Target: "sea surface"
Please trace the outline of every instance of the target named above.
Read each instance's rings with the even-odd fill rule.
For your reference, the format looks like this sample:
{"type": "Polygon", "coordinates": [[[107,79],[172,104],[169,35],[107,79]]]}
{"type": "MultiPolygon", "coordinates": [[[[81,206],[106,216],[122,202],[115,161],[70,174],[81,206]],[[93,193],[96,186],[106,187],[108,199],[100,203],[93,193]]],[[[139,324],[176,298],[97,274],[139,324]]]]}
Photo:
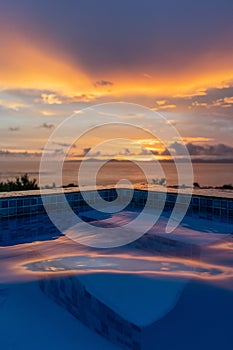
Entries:
{"type": "MultiPolygon", "coordinates": [[[[147,183],[152,184],[157,179],[166,178],[166,183],[169,185],[177,185],[178,183],[177,172],[174,163],[161,163],[163,174],[156,172],[150,162],[138,162],[138,165],[131,162],[119,161],[106,163],[97,174],[96,183],[98,185],[106,185],[115,184],[122,179],[126,179],[133,183],[147,183]],[[143,167],[144,171],[141,169],[138,167],[143,167]]],[[[226,184],[233,184],[233,163],[194,163],[193,165],[194,181],[199,183],[202,186],[220,186],[226,184]]],[[[39,182],[39,171],[40,163],[35,161],[0,161],[0,181],[4,181],[8,179],[15,179],[15,177],[27,173],[32,178],[36,178],[39,182]]],[[[63,185],[73,184],[78,185],[78,174],[80,162],[65,162],[63,169],[63,185]]],[[[99,162],[91,161],[87,163],[86,171],[87,180],[99,164],[99,162]]],[[[44,174],[48,186],[53,184],[53,175],[48,171],[48,172],[44,174]]]]}

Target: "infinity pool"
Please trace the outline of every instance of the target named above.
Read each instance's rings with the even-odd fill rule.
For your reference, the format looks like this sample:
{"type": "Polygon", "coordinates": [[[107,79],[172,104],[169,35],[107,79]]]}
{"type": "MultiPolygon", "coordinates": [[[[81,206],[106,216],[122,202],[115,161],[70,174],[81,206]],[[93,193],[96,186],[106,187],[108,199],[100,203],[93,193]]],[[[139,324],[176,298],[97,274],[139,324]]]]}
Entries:
{"type": "MultiPolygon", "coordinates": [[[[91,248],[72,240],[58,231],[45,213],[7,217],[1,219],[0,250],[1,267],[0,276],[0,332],[3,349],[78,349],[148,349],[220,349],[229,350],[233,348],[233,335],[231,330],[233,322],[233,245],[232,236],[233,228],[231,223],[194,216],[186,216],[172,234],[166,234],[165,230],[170,214],[169,210],[163,213],[155,225],[139,239],[122,247],[110,248],[91,248]]],[[[86,207],[81,210],[75,209],[80,218],[94,227],[102,227],[105,231],[109,228],[125,225],[139,215],[141,209],[136,206],[130,206],[124,210],[106,215],[86,207]]]]}

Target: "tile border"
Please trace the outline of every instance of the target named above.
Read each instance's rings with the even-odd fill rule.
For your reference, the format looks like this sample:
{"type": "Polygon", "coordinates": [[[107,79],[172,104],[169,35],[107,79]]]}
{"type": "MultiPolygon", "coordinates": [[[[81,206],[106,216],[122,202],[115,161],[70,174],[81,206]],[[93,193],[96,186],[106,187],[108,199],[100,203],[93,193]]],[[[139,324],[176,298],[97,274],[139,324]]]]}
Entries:
{"type": "MultiPolygon", "coordinates": [[[[190,205],[186,215],[193,216],[210,220],[215,220],[219,222],[233,223],[233,198],[226,197],[206,196],[195,193],[192,196],[190,205]]],[[[22,193],[17,192],[10,196],[0,198],[0,219],[25,216],[29,216],[37,214],[45,214],[45,209],[42,202],[40,191],[27,191],[31,193],[22,192],[22,193]]],[[[82,211],[88,208],[88,207],[82,196],[81,192],[77,188],[65,191],[65,196],[72,209],[82,211]]],[[[48,204],[51,210],[64,210],[65,206],[64,199],[60,192],[50,190],[43,193],[44,197],[48,204]]],[[[145,205],[147,198],[147,191],[144,189],[134,189],[134,192],[132,200],[130,204],[132,207],[141,208],[145,205]]],[[[115,199],[117,195],[115,188],[109,187],[110,188],[99,189],[98,191],[102,198],[108,201],[111,201],[115,199]]],[[[173,208],[177,200],[177,192],[167,192],[164,211],[171,211],[173,208]]],[[[164,191],[154,191],[152,193],[151,207],[153,208],[156,204],[160,202],[164,196],[164,191]]],[[[187,199],[187,193],[183,193],[179,198],[178,206],[182,210],[187,199]]],[[[96,203],[96,191],[91,189],[86,191],[89,193],[89,199],[91,203],[96,203]]],[[[126,188],[122,188],[119,190],[126,194],[128,191],[132,191],[132,189],[126,188]]]]}

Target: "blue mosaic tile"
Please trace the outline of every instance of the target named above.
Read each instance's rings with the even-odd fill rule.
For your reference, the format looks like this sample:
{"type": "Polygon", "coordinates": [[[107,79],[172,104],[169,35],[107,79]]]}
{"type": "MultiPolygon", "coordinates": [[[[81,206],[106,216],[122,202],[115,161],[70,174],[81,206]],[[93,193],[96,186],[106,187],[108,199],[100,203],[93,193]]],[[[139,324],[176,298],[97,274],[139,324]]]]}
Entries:
{"type": "Polygon", "coordinates": [[[2,200],[1,203],[1,208],[8,208],[9,201],[7,200],[2,200]]]}
{"type": "Polygon", "coordinates": [[[9,207],[16,207],[16,200],[14,199],[10,199],[9,202],[9,207]]]}
{"type": "Polygon", "coordinates": [[[29,206],[30,204],[30,199],[29,198],[25,198],[23,201],[23,205],[25,206],[29,206]]]}
{"type": "Polygon", "coordinates": [[[32,205],[36,205],[37,203],[37,198],[36,197],[32,197],[31,199],[30,197],[30,204],[32,205]]]}
{"type": "Polygon", "coordinates": [[[177,196],[172,194],[168,194],[167,199],[169,200],[167,201],[175,202],[177,197],[177,196]]]}
{"type": "Polygon", "coordinates": [[[221,208],[227,208],[227,201],[225,200],[221,200],[221,208]]]}
{"type": "Polygon", "coordinates": [[[23,205],[23,199],[17,199],[17,207],[22,207],[23,205]]]}
{"type": "Polygon", "coordinates": [[[196,205],[199,205],[199,197],[193,197],[192,199],[192,203],[196,205]]]}
{"type": "Polygon", "coordinates": [[[205,198],[200,198],[200,206],[202,207],[206,207],[207,205],[207,199],[205,198]]]}
{"type": "Polygon", "coordinates": [[[221,206],[221,200],[217,199],[214,199],[213,203],[215,208],[220,208],[221,206]]]}

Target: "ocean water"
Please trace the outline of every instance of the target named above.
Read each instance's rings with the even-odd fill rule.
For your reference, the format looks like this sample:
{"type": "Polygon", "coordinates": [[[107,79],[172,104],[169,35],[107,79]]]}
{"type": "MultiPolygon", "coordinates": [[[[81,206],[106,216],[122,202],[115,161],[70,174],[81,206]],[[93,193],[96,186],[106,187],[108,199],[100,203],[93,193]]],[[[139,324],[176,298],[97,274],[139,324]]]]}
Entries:
{"type": "MultiPolygon", "coordinates": [[[[104,165],[98,173],[96,181],[97,185],[106,185],[115,184],[122,179],[126,179],[134,183],[153,183],[153,179],[165,177],[168,185],[176,185],[178,184],[176,168],[173,163],[160,163],[163,169],[164,175],[155,172],[151,162],[138,162],[139,166],[133,163],[117,161],[118,162],[109,162],[104,165]],[[138,167],[140,166],[144,167],[144,172],[138,167]]],[[[226,184],[233,184],[233,163],[193,163],[194,181],[197,182],[202,186],[220,186],[226,184]]],[[[39,162],[31,161],[19,161],[15,162],[9,161],[2,161],[0,164],[0,181],[4,181],[7,179],[12,179],[25,173],[29,174],[30,178],[35,178],[39,181],[39,162]]],[[[65,162],[63,169],[63,185],[67,185],[71,183],[78,185],[78,174],[80,162],[65,162]]],[[[88,180],[89,175],[94,172],[99,163],[94,161],[92,162],[87,162],[86,177],[88,180]]],[[[44,174],[48,185],[52,185],[53,181],[50,172],[44,174]]]]}

